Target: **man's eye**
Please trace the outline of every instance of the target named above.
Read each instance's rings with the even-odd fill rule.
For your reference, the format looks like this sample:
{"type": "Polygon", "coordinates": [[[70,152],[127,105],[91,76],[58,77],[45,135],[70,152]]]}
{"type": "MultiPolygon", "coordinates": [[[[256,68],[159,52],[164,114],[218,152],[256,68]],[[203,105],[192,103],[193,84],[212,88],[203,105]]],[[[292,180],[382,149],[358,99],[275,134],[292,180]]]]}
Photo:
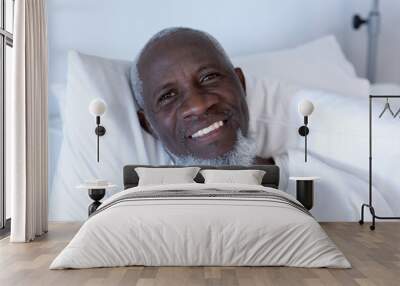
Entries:
{"type": "Polygon", "coordinates": [[[160,96],[158,100],[159,103],[163,103],[171,99],[175,96],[176,96],[176,93],[174,91],[170,91],[160,96]]]}
{"type": "Polygon", "coordinates": [[[206,82],[208,82],[216,79],[220,76],[219,75],[218,73],[212,73],[208,74],[201,78],[201,83],[206,82]]]}

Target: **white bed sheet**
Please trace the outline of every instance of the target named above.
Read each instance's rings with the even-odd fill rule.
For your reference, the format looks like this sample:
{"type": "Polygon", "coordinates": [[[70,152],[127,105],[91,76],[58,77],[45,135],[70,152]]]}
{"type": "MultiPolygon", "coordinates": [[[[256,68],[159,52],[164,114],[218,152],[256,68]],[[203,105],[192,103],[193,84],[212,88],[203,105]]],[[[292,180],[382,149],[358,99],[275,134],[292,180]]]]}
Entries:
{"type": "MultiPolygon", "coordinates": [[[[239,266],[243,265],[254,266],[268,265],[279,266],[349,268],[350,264],[329,238],[314,218],[294,207],[271,200],[267,201],[261,199],[203,198],[186,197],[185,199],[173,198],[126,201],[116,204],[89,218],[69,244],[53,262],[50,269],[105,267],[135,265],[158,266],[178,266],[201,265],[239,266]]],[[[290,198],[286,193],[270,188],[251,185],[223,184],[180,184],[174,185],[136,187],[117,194],[105,201],[103,205],[108,203],[125,194],[149,190],[190,190],[198,191],[213,188],[219,191],[230,190],[259,190],[272,192],[290,198]]]]}
{"type": "MultiPolygon", "coordinates": [[[[360,217],[360,209],[362,203],[368,202],[369,158],[369,119],[368,96],[364,98],[351,98],[319,91],[304,91],[297,97],[310,99],[315,104],[315,110],[309,119],[310,133],[308,137],[309,158],[307,163],[304,162],[304,139],[296,134],[296,129],[291,132],[297,136],[289,137],[288,149],[289,175],[294,176],[318,176],[322,178],[316,182],[315,192],[317,197],[312,213],[321,221],[358,221],[360,217]]],[[[398,130],[399,121],[389,116],[378,117],[384,106],[385,101],[374,101],[372,110],[373,134],[373,197],[375,209],[380,216],[399,216],[400,187],[400,168],[398,164],[400,157],[400,134],[398,130]]],[[[290,113],[292,115],[289,121],[292,126],[300,126],[301,118],[296,115],[297,106],[296,99],[291,105],[290,113]]],[[[296,184],[290,183],[288,193],[294,193],[296,184]]],[[[396,111],[400,106],[400,101],[392,104],[396,111]]],[[[366,219],[371,219],[368,211],[366,219]]]]}

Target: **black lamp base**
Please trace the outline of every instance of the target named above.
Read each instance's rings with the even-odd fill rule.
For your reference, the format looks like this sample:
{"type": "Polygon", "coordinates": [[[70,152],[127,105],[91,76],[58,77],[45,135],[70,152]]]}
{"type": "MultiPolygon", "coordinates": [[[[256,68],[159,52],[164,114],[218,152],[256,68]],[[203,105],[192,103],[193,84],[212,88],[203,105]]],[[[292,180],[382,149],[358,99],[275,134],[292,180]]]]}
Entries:
{"type": "Polygon", "coordinates": [[[299,134],[302,136],[307,136],[309,133],[309,128],[306,126],[301,126],[298,130],[299,134]]]}
{"type": "Polygon", "coordinates": [[[90,198],[95,201],[88,207],[88,213],[89,217],[93,212],[95,212],[97,209],[101,204],[100,200],[105,196],[105,189],[89,189],[88,192],[90,198]]]}
{"type": "Polygon", "coordinates": [[[99,136],[104,136],[106,132],[106,131],[105,127],[104,127],[100,125],[96,127],[95,130],[95,134],[99,136]]]}

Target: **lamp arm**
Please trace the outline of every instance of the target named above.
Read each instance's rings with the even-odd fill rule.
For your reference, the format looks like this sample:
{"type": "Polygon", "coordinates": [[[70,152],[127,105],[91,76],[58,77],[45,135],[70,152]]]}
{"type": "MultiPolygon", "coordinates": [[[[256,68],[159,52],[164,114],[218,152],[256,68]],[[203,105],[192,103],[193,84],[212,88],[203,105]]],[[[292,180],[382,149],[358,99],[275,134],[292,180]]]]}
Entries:
{"type": "Polygon", "coordinates": [[[97,162],[99,162],[99,136],[97,133],[97,162]]]}
{"type": "MultiPolygon", "coordinates": [[[[307,135],[308,132],[306,132],[305,139],[305,162],[307,162],[307,150],[308,152],[307,147],[307,137],[308,133],[307,135]]],[[[304,119],[304,123],[306,127],[308,124],[308,116],[305,116],[304,119]]]]}
{"type": "MultiPolygon", "coordinates": [[[[99,137],[99,132],[95,132],[97,135],[97,162],[99,162],[99,139],[100,135],[99,137]]],[[[99,128],[100,124],[100,116],[96,116],[96,120],[97,128],[99,128]]]]}
{"type": "Polygon", "coordinates": [[[307,147],[307,135],[305,135],[305,162],[307,162],[307,150],[308,152],[307,147]]]}

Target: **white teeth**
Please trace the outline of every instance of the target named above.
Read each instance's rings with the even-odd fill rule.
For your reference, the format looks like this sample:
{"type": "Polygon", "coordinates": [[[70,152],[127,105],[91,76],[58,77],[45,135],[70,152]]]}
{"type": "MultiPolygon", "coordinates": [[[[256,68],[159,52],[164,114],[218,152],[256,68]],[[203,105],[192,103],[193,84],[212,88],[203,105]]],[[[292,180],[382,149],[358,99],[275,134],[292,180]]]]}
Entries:
{"type": "Polygon", "coordinates": [[[192,135],[192,138],[196,138],[202,136],[203,136],[219,128],[224,125],[223,121],[218,121],[205,128],[198,131],[192,135]]]}

